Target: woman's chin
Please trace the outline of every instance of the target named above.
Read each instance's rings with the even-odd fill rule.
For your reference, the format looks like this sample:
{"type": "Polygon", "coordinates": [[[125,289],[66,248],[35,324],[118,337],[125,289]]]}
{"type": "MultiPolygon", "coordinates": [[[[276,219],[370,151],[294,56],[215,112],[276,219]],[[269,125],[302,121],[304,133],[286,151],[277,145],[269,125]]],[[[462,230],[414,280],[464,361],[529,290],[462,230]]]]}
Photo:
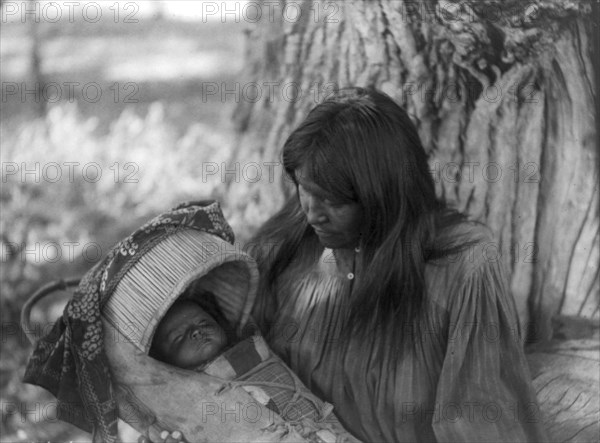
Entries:
{"type": "Polygon", "coordinates": [[[329,249],[352,249],[353,247],[345,238],[341,238],[337,236],[331,235],[317,234],[317,237],[319,237],[319,243],[325,247],[329,249]]]}
{"type": "Polygon", "coordinates": [[[330,237],[326,237],[319,235],[318,236],[318,237],[320,244],[326,248],[328,248],[332,249],[337,248],[336,243],[332,241],[330,237]]]}

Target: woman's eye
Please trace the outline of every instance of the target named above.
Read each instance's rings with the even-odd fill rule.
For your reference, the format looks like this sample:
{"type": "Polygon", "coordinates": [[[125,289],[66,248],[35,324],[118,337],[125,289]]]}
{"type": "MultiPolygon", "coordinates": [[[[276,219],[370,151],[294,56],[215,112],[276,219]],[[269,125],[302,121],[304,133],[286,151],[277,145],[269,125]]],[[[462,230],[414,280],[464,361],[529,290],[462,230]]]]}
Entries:
{"type": "Polygon", "coordinates": [[[325,205],[336,209],[342,207],[345,203],[339,200],[335,197],[322,194],[314,194],[309,192],[305,189],[299,184],[297,188],[299,196],[304,198],[309,197],[313,198],[318,202],[325,205]]]}
{"type": "Polygon", "coordinates": [[[327,198],[323,200],[323,203],[328,206],[335,209],[338,209],[345,205],[346,203],[341,201],[334,198],[327,198]]]}

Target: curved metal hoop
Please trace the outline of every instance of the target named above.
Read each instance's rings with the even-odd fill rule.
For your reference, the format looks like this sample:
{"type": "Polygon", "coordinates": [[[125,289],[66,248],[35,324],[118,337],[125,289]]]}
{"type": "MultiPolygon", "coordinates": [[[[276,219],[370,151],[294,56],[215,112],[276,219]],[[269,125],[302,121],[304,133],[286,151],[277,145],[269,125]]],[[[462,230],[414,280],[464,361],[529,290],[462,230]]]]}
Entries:
{"type": "Polygon", "coordinates": [[[21,315],[20,322],[23,330],[32,344],[34,344],[38,338],[33,331],[30,324],[30,314],[33,307],[38,301],[48,295],[60,290],[67,290],[78,285],[81,279],[77,278],[71,278],[69,279],[63,279],[46,284],[35,292],[24,304],[21,310],[21,315]]]}

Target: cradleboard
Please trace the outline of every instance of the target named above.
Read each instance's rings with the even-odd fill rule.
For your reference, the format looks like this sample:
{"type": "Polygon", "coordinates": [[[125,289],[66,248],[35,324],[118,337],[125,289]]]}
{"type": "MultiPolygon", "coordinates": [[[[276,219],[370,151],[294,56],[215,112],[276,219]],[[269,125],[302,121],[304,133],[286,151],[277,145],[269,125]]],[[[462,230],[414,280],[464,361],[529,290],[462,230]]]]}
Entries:
{"type": "MultiPolygon", "coordinates": [[[[184,293],[191,294],[191,298],[206,291],[214,294],[221,311],[241,335],[251,322],[250,314],[256,295],[258,276],[256,264],[250,256],[240,251],[235,251],[231,245],[218,236],[192,229],[180,229],[154,245],[123,275],[102,309],[102,315],[105,351],[109,361],[113,387],[118,406],[119,418],[155,442],[161,442],[160,431],[181,431],[187,441],[194,442],[353,442],[358,441],[344,430],[332,413],[322,421],[292,423],[259,402],[239,385],[231,386],[221,378],[194,371],[177,368],[154,359],[148,353],[156,327],[173,302],[184,293]],[[194,291],[194,287],[201,287],[203,291],[194,291]]],[[[40,297],[38,293],[23,307],[22,318],[25,330],[32,330],[28,324],[31,307],[40,297]]]]}

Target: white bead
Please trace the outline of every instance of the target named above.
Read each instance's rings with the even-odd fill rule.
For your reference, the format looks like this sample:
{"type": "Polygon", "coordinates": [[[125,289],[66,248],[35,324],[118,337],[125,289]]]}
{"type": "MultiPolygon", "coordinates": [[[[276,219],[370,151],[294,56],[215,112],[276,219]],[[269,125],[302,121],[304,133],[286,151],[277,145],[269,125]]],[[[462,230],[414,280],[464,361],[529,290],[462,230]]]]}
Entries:
{"type": "Polygon", "coordinates": [[[347,278],[351,280],[354,279],[354,274],[352,273],[348,273],[347,276],[347,278]]]}

